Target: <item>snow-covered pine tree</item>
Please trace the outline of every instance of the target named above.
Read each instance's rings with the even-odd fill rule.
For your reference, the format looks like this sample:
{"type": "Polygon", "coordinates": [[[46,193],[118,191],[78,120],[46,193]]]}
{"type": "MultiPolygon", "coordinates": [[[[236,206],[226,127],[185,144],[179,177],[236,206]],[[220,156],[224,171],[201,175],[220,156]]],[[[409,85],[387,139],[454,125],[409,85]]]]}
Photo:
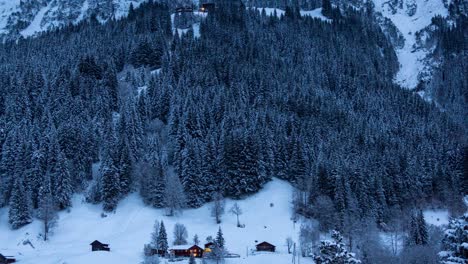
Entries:
{"type": "Polygon", "coordinates": [[[202,179],[201,166],[202,162],[199,151],[200,150],[198,145],[202,143],[199,140],[191,139],[186,142],[185,147],[182,152],[182,163],[180,175],[181,180],[187,199],[187,206],[194,208],[200,207],[203,203],[203,191],[201,190],[204,186],[202,179]]]}
{"type": "Polygon", "coordinates": [[[62,151],[58,152],[57,162],[53,172],[51,176],[54,180],[54,191],[53,195],[55,202],[60,210],[62,210],[71,206],[71,199],[73,194],[73,190],[70,173],[69,171],[68,162],[64,155],[62,151]]]}
{"type": "Polygon", "coordinates": [[[314,256],[315,263],[320,264],[357,264],[362,262],[355,258],[355,254],[347,251],[346,246],[343,242],[343,238],[338,231],[332,230],[332,241],[327,240],[325,241],[321,241],[320,249],[320,253],[314,256]]]}
{"type": "Polygon", "coordinates": [[[407,239],[406,244],[411,246],[418,245],[426,245],[428,242],[428,234],[427,227],[422,210],[418,210],[417,212],[413,212],[411,216],[410,224],[409,235],[407,239]]]}
{"type": "Polygon", "coordinates": [[[465,213],[464,215],[458,218],[451,218],[448,226],[444,233],[444,237],[442,241],[442,245],[443,251],[439,252],[439,256],[441,264],[464,264],[468,263],[468,213],[465,213]]]}
{"type": "Polygon", "coordinates": [[[215,240],[215,244],[221,248],[224,248],[225,246],[225,241],[221,227],[219,227],[215,240]]]}
{"type": "Polygon", "coordinates": [[[100,170],[102,175],[101,184],[102,188],[101,193],[102,193],[103,207],[104,211],[110,212],[115,210],[120,197],[120,180],[118,172],[118,168],[115,164],[113,157],[108,152],[107,154],[102,162],[100,170]]]}
{"type": "Polygon", "coordinates": [[[158,243],[160,235],[159,236],[160,228],[160,222],[156,220],[153,226],[153,232],[151,233],[151,237],[150,246],[156,249],[158,249],[158,243]]]}
{"type": "Polygon", "coordinates": [[[21,178],[16,178],[11,194],[9,211],[9,215],[8,219],[9,223],[13,229],[17,229],[32,222],[31,211],[30,213],[29,202],[25,194],[23,184],[21,178]]]}
{"type": "Polygon", "coordinates": [[[157,248],[162,251],[165,252],[167,251],[169,246],[168,242],[167,233],[163,221],[161,221],[159,232],[159,236],[157,242],[158,247],[157,248]]]}
{"type": "Polygon", "coordinates": [[[129,194],[131,190],[132,180],[132,161],[129,152],[129,148],[124,139],[122,139],[119,144],[120,149],[119,151],[120,155],[118,164],[119,166],[118,170],[120,186],[119,185],[120,191],[120,193],[123,195],[129,194]]]}

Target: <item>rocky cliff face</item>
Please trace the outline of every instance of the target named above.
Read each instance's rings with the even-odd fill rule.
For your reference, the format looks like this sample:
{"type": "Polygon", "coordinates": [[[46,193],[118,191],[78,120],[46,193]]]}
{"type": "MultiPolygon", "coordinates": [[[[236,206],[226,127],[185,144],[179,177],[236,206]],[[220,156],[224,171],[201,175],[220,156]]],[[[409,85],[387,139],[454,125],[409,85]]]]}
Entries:
{"type": "Polygon", "coordinates": [[[88,18],[92,15],[96,15],[97,19],[104,22],[112,17],[118,18],[127,14],[131,3],[136,7],[145,0],[0,0],[0,34],[2,39],[14,39],[21,36],[26,37],[48,30],[68,24],[73,23],[77,23],[82,20],[88,18]]]}

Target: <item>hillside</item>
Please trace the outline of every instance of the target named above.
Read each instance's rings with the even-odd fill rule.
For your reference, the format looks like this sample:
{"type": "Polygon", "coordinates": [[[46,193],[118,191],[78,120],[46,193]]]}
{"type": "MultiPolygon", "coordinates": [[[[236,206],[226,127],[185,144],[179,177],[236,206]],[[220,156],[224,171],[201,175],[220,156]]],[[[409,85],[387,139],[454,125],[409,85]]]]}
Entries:
{"type": "MultiPolygon", "coordinates": [[[[139,263],[142,259],[143,245],[149,242],[155,220],[163,220],[168,231],[169,242],[171,245],[173,227],[175,223],[182,223],[188,228],[189,240],[197,233],[200,238],[201,244],[205,243],[205,238],[210,235],[214,237],[218,230],[218,226],[210,215],[210,203],[198,209],[185,210],[182,215],[175,217],[167,217],[164,211],[145,206],[138,195],[133,194],[119,203],[117,211],[104,218],[101,217],[102,210],[100,205],[91,205],[84,202],[82,196],[76,195],[73,199],[73,204],[69,212],[60,212],[58,224],[50,241],[44,243],[40,237],[41,231],[41,222],[37,220],[23,228],[13,231],[6,225],[8,210],[0,208],[0,252],[6,252],[16,256],[21,263],[28,264],[35,264],[39,258],[42,264],[54,264],[58,263],[77,264],[94,264],[107,263],[120,264],[139,263]],[[96,239],[110,244],[111,252],[91,252],[89,244],[96,239]],[[35,248],[22,243],[27,240],[31,241],[35,248]]],[[[294,225],[291,219],[291,209],[292,187],[286,182],[274,179],[263,188],[259,193],[238,202],[244,212],[239,218],[246,228],[237,228],[235,216],[227,212],[222,218],[222,222],[219,226],[223,229],[228,251],[242,255],[240,259],[228,259],[227,264],[256,264],[289,263],[293,256],[288,254],[285,239],[290,235],[297,243],[300,223],[294,225]],[[254,248],[256,241],[267,241],[277,246],[277,253],[265,253],[247,257],[246,253],[254,248]]],[[[226,212],[233,205],[234,200],[226,200],[226,212]]],[[[311,263],[309,259],[302,259],[300,263],[311,263]]]]}

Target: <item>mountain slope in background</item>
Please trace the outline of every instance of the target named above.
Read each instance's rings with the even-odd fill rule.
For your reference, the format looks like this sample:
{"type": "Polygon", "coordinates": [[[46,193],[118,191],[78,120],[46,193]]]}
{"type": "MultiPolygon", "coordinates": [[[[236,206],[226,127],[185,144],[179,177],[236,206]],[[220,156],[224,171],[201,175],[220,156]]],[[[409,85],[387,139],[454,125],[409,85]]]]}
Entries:
{"type": "Polygon", "coordinates": [[[0,34],[7,39],[14,39],[21,36],[25,37],[32,36],[37,33],[73,23],[77,23],[84,19],[88,18],[94,14],[98,20],[105,21],[110,18],[119,18],[127,14],[131,3],[135,7],[147,0],[50,0],[31,0],[27,1],[13,0],[0,0],[0,34]]]}
{"type": "Polygon", "coordinates": [[[418,33],[430,25],[433,17],[439,15],[443,17],[448,16],[448,11],[442,0],[400,0],[396,1],[382,0],[373,0],[375,5],[375,11],[379,12],[386,18],[390,19],[400,32],[404,38],[404,44],[396,48],[396,52],[400,63],[400,70],[396,77],[396,82],[402,86],[409,89],[414,89],[418,84],[421,77],[427,76],[433,63],[428,57],[431,52],[430,47],[425,47],[418,39],[418,33]]]}

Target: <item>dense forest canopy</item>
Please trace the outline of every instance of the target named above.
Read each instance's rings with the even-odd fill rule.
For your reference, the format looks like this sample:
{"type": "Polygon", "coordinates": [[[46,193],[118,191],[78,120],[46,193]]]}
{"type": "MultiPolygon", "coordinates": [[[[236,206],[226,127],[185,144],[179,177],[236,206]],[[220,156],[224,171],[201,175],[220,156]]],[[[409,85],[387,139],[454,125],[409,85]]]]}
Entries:
{"type": "Polygon", "coordinates": [[[398,62],[391,43],[372,20],[372,11],[333,10],[331,22],[301,16],[297,6],[288,7],[282,18],[228,4],[222,5],[201,21],[199,37],[191,30],[181,36],[173,33],[169,7],[151,2],[130,10],[128,18],[103,24],[92,18],[77,25],[0,46],[0,206],[10,206],[10,224],[16,228],[30,222],[33,215],[52,200],[58,209],[70,208],[72,193],[86,191],[89,202],[103,202],[104,210],[114,211],[119,200],[131,191],[139,191],[147,205],[174,209],[199,206],[219,195],[237,198],[258,191],[272,176],[287,180],[301,189],[295,201],[296,211],[315,218],[314,209],[323,206],[339,216],[330,227],[343,228],[346,214],[385,222],[396,211],[436,201],[458,209],[467,184],[463,169],[465,130],[444,111],[395,85],[392,80],[398,68],[398,62]],[[98,164],[101,172],[93,177],[92,164],[98,164]]]}

